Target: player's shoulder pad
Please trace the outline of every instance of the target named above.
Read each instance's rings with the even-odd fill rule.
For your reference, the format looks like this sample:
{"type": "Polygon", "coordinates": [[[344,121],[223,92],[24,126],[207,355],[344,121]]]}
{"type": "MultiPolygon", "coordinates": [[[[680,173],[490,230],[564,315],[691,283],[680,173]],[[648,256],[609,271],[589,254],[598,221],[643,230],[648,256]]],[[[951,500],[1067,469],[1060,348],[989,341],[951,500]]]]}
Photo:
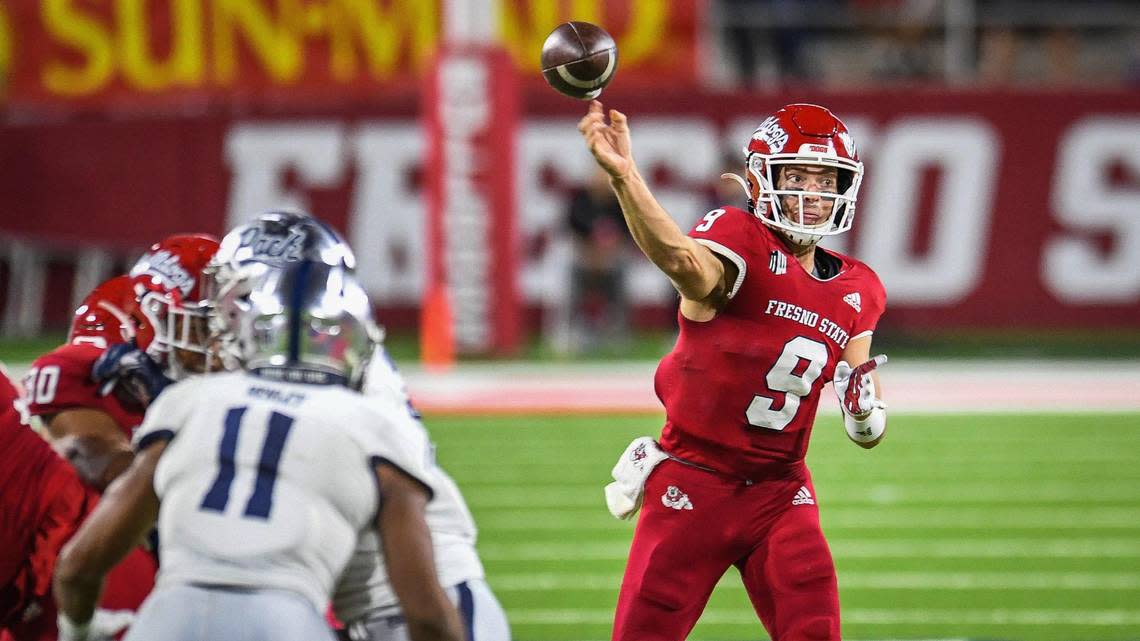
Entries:
{"type": "Polygon", "coordinates": [[[763,224],[755,215],[736,207],[726,206],[709,211],[697,221],[689,232],[689,236],[720,254],[745,258],[749,249],[757,247],[757,234],[763,234],[763,224]]]}
{"type": "Polygon", "coordinates": [[[760,222],[757,217],[742,209],[726,205],[709,211],[699,218],[691,228],[690,235],[695,236],[710,237],[743,232],[751,233],[760,222]]]}
{"type": "Polygon", "coordinates": [[[867,264],[853,257],[829,249],[828,252],[840,259],[843,263],[844,276],[855,284],[864,294],[885,302],[886,296],[885,288],[878,274],[867,264]]]}
{"type": "Polygon", "coordinates": [[[186,420],[196,412],[200,403],[209,402],[209,396],[198,391],[210,380],[211,375],[191,376],[167,386],[150,405],[147,409],[142,424],[136,428],[132,436],[132,444],[136,451],[140,451],[156,441],[163,440],[167,441],[172,440],[185,424],[186,420]]]}
{"type": "Polygon", "coordinates": [[[66,375],[77,374],[85,378],[89,375],[91,367],[105,349],[94,345],[80,344],[65,344],[40,356],[33,362],[32,367],[41,368],[48,366],[56,366],[60,368],[61,374],[66,375]]]}
{"type": "Polygon", "coordinates": [[[342,424],[350,436],[371,455],[390,461],[417,478],[426,479],[425,461],[430,457],[432,447],[427,432],[406,403],[392,397],[356,395],[358,399],[351,418],[347,418],[342,424]]]}

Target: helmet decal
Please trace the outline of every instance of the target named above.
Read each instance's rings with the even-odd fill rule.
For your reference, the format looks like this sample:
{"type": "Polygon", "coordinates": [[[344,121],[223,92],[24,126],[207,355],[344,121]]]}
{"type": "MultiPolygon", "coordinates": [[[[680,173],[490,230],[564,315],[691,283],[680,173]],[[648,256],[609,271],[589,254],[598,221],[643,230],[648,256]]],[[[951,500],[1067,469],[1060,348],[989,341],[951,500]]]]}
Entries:
{"type": "Polygon", "coordinates": [[[837,134],[837,137],[843,145],[848,156],[857,157],[858,155],[854,140],[850,133],[844,129],[837,134]]]}
{"type": "Polygon", "coordinates": [[[764,120],[753,134],[752,140],[762,142],[767,145],[770,153],[780,153],[788,143],[789,137],[788,133],[780,124],[778,120],[775,116],[771,116],[764,120]]]}
{"type": "Polygon", "coordinates": [[[275,234],[270,230],[260,226],[250,226],[241,232],[237,250],[244,260],[248,260],[276,264],[300,261],[304,256],[305,233],[294,228],[284,228],[284,234],[275,234]]]}
{"type": "Polygon", "coordinates": [[[142,275],[149,275],[167,289],[179,289],[184,297],[189,295],[198,281],[197,275],[189,272],[183,267],[180,257],[167,249],[161,249],[152,253],[145,254],[131,270],[130,276],[135,277],[142,275]]]}

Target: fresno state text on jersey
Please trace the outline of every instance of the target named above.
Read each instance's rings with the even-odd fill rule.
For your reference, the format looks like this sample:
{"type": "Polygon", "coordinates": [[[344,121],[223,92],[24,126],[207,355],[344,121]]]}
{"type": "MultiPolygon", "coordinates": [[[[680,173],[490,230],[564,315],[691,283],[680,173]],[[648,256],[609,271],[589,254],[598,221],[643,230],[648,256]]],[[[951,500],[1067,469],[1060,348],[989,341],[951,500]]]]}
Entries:
{"type": "Polygon", "coordinates": [[[668,414],[660,445],[674,456],[726,473],[752,480],[796,473],[805,454],[821,391],[850,340],[871,334],[885,306],[885,292],[876,274],[866,265],[852,258],[817,248],[817,261],[830,263],[832,273],[816,276],[803,269],[783,241],[756,217],[740,209],[727,207],[709,213],[690,231],[690,236],[736,266],[740,272],[730,285],[729,300],[714,319],[698,323],[678,314],[680,333],[674,349],[662,359],[655,376],[655,389],[668,414]]]}

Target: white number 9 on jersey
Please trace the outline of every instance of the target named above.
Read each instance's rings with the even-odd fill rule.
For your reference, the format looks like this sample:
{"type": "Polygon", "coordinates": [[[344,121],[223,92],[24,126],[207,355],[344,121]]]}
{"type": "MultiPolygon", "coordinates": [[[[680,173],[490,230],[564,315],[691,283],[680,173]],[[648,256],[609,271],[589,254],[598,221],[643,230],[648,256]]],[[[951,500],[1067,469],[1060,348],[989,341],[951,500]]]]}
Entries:
{"type": "Polygon", "coordinates": [[[717,219],[726,213],[726,209],[716,209],[705,214],[701,223],[694,228],[695,231],[700,232],[706,232],[710,229],[717,219]]]}
{"type": "Polygon", "coordinates": [[[784,392],[782,399],[758,395],[754,396],[746,412],[747,421],[754,426],[779,431],[783,430],[791,423],[799,409],[802,398],[809,394],[815,381],[819,378],[829,358],[826,346],[819,342],[800,336],[790,340],[766,376],[766,382],[769,389],[775,392],[784,392]]]}

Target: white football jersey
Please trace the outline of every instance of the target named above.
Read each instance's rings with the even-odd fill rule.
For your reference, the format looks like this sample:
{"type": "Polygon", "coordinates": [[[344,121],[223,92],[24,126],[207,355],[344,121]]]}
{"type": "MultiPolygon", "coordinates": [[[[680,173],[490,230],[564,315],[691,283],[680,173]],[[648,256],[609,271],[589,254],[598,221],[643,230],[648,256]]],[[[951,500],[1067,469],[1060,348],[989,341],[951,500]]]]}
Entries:
{"type": "Polygon", "coordinates": [[[320,612],[325,610],[336,579],[348,561],[362,531],[371,530],[379,500],[374,464],[382,458],[428,484],[427,464],[431,444],[413,422],[394,420],[386,405],[340,386],[316,386],[269,381],[241,372],[197,376],[171,386],[159,396],[134,436],[139,449],[156,439],[171,439],[156,469],[154,485],[161,504],[158,524],[161,562],[157,586],[186,583],[293,590],[307,597],[320,612]]]}
{"type": "MultiPolygon", "coordinates": [[[[476,550],[476,527],[471,514],[455,482],[432,460],[426,470],[427,484],[435,493],[427,508],[426,519],[431,533],[438,576],[441,586],[447,588],[468,580],[484,578],[484,571],[476,550]]],[[[337,586],[334,598],[334,611],[342,621],[353,621],[370,612],[394,607],[399,603],[390,586],[379,550],[380,542],[375,532],[367,532],[362,535],[349,563],[337,586]]],[[[368,397],[397,413],[427,441],[429,436],[411,405],[403,378],[396,370],[382,346],[377,345],[366,373],[363,392],[368,397]]]]}

